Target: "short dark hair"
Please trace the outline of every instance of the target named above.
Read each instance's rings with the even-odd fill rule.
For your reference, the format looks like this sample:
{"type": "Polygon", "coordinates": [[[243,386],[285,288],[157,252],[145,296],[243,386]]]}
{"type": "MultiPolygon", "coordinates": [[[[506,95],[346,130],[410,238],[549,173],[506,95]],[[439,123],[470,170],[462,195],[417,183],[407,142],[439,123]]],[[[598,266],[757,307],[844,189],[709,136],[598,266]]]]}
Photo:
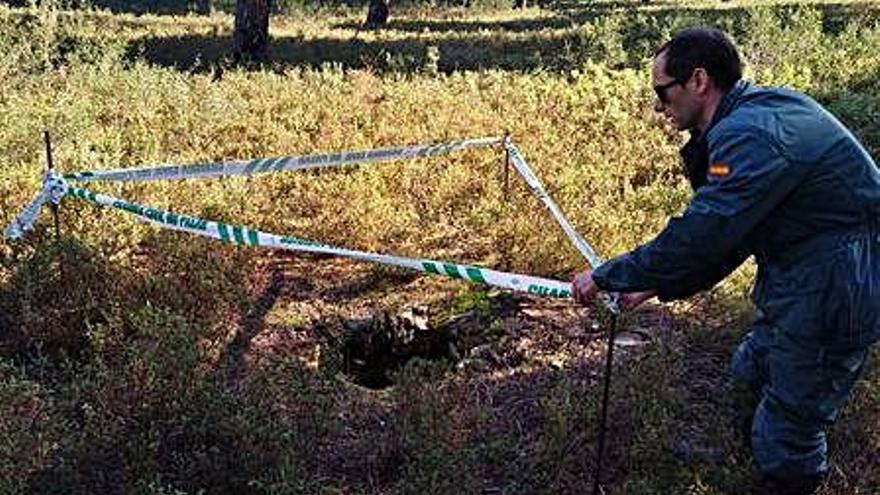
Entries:
{"type": "Polygon", "coordinates": [[[693,27],[681,31],[672,39],[659,48],[655,53],[655,57],[665,52],[666,56],[665,72],[676,80],[685,81],[689,79],[696,68],[703,68],[721,90],[726,91],[742,78],[742,64],[740,56],[735,46],[726,34],[719,30],[707,27],[693,27]]]}

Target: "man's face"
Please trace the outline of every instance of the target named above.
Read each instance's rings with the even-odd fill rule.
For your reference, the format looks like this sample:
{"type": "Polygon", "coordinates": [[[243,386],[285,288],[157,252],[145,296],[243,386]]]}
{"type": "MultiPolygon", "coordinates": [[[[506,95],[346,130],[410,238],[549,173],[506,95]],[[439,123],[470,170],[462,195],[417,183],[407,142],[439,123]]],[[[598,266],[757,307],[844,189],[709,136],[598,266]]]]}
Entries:
{"type": "Polygon", "coordinates": [[[701,106],[688,89],[689,79],[685,81],[677,81],[665,72],[666,60],[666,51],[654,58],[652,72],[652,84],[659,93],[654,107],[656,112],[661,112],[680,130],[689,130],[696,126],[701,106]]]}

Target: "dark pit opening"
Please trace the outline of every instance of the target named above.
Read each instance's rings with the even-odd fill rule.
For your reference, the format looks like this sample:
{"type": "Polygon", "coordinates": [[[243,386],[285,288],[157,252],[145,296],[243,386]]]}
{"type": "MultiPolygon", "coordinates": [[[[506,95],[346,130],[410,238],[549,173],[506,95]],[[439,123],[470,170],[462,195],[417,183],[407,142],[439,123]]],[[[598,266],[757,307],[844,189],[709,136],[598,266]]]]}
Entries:
{"type": "Polygon", "coordinates": [[[452,364],[458,360],[458,355],[455,345],[455,339],[447,327],[434,327],[430,325],[427,310],[421,307],[414,307],[396,314],[383,311],[369,318],[344,322],[340,344],[341,372],[358,385],[373,389],[387,388],[393,384],[393,375],[412,359],[417,358],[432,361],[444,361],[452,364]]]}
{"type": "Polygon", "coordinates": [[[319,368],[324,372],[335,376],[341,373],[347,380],[371,389],[383,389],[394,385],[395,375],[414,359],[426,360],[431,370],[442,370],[444,366],[459,368],[482,369],[516,366],[521,359],[519,351],[501,346],[499,342],[503,330],[497,323],[503,318],[519,311],[519,301],[514,295],[500,292],[482,294],[478,304],[471,304],[470,309],[458,308],[460,312],[435,325],[430,322],[428,309],[420,305],[409,306],[401,312],[381,311],[364,318],[350,319],[329,326],[325,325],[314,328],[324,341],[319,360],[319,368]]]}

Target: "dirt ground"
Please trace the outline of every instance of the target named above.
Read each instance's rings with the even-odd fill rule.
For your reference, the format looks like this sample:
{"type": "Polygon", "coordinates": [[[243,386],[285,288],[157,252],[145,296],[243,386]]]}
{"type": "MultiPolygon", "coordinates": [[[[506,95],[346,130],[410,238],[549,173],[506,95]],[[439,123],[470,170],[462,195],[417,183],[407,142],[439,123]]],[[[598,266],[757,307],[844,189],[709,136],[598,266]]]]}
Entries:
{"type": "MultiPolygon", "coordinates": [[[[397,418],[411,413],[425,397],[403,397],[394,380],[380,387],[366,386],[350,373],[351,363],[334,363],[326,356],[339,353],[340,339],[351,338],[352,331],[382,333],[381,325],[396,324],[413,314],[413,307],[426,316],[428,332],[447,332],[455,349],[425,358],[436,362],[441,376],[432,383],[444,407],[457,412],[464,433],[447,432],[447,441],[471,445],[490,442],[504,435],[515,434],[522,438],[521,455],[547,455],[548,403],[556,400],[560,386],[570,389],[572,402],[583,396],[595,401],[600,393],[607,347],[608,319],[599,317],[600,311],[577,306],[573,302],[481,287],[465,282],[328,257],[291,256],[284,253],[264,259],[250,311],[241,317],[241,324],[227,346],[231,385],[245,377],[250,364],[271,355],[295,355],[306,368],[332,378],[334,392],[345,396],[337,427],[320,442],[327,474],[368,481],[368,485],[380,487],[396,476],[388,466],[395,464],[401,437],[411,434],[388,426],[397,418]],[[490,421],[467,422],[473,412],[489,410],[490,421]],[[368,445],[377,449],[365,454],[368,445]]],[[[691,404],[674,421],[689,425],[671,448],[717,460],[722,455],[704,426],[715,423],[724,389],[725,363],[718,354],[693,360],[685,376],[675,378],[691,404]]],[[[682,319],[666,306],[650,303],[620,320],[615,352],[617,375],[665,342],[681,340],[682,319]]],[[[591,483],[592,446],[584,444],[594,439],[597,417],[589,417],[568,439],[562,438],[559,456],[579,459],[556,482],[560,493],[582,490],[591,483]]],[[[625,476],[634,418],[619,405],[609,420],[609,441],[604,480],[618,484],[625,476]]],[[[475,483],[488,491],[509,489],[510,474],[488,463],[474,468],[475,483]]],[[[390,377],[407,363],[386,371],[390,377]]],[[[573,405],[560,405],[565,415],[573,405]]],[[[623,403],[634,398],[629,396],[616,398],[623,403]]]]}

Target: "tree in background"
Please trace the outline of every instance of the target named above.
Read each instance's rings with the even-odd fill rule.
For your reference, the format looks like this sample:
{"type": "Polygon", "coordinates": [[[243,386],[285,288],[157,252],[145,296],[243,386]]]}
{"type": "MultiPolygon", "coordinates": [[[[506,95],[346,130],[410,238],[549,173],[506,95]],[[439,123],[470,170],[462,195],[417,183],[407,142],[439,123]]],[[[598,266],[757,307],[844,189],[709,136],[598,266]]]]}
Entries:
{"type": "Polygon", "coordinates": [[[234,29],[234,57],[237,62],[248,61],[261,61],[266,60],[268,53],[269,33],[268,35],[269,17],[272,6],[272,0],[237,0],[236,5],[234,29]]]}
{"type": "Polygon", "coordinates": [[[386,24],[390,11],[390,0],[370,0],[369,5],[368,12],[365,24],[368,27],[377,27],[386,24]]]}
{"type": "Polygon", "coordinates": [[[196,0],[195,3],[196,12],[205,15],[209,15],[213,13],[214,9],[213,0],[196,0]]]}

